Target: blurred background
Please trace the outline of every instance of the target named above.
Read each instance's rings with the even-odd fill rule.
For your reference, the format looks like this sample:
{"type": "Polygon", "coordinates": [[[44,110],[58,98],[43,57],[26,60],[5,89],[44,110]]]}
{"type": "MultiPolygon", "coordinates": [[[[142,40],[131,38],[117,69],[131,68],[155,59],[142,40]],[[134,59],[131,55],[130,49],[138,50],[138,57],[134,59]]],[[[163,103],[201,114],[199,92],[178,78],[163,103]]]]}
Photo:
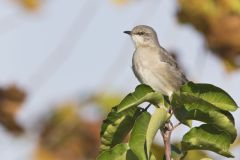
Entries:
{"type": "MultiPolygon", "coordinates": [[[[128,93],[132,91],[139,83],[134,76],[131,69],[131,61],[134,48],[133,44],[128,36],[122,33],[126,30],[130,30],[136,25],[144,24],[151,26],[157,31],[160,43],[175,57],[185,72],[188,78],[194,82],[211,83],[226,90],[240,105],[240,0],[234,0],[140,0],[109,0],[103,1],[97,0],[93,1],[85,0],[0,0],[0,153],[1,159],[8,160],[90,160],[95,159],[98,153],[100,125],[102,121],[113,106],[117,104],[128,93]]],[[[220,160],[226,159],[211,152],[191,151],[187,159],[199,160],[202,156],[220,160]]],[[[182,136],[187,131],[187,127],[181,126],[173,133],[172,142],[179,143],[182,136]]],[[[236,160],[240,160],[240,136],[231,147],[236,160]]],[[[162,150],[161,138],[159,134],[153,147],[157,152],[162,150]]],[[[234,114],[239,133],[240,126],[239,109],[234,114]]]]}

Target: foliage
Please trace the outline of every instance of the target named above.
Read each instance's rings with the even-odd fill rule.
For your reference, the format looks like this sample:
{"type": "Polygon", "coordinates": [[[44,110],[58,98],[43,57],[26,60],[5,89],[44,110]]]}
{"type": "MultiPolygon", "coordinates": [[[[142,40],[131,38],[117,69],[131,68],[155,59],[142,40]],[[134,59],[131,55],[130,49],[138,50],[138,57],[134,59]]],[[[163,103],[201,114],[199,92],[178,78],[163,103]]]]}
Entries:
{"type": "Polygon", "coordinates": [[[20,109],[26,98],[26,94],[24,90],[21,89],[14,85],[11,85],[6,88],[0,88],[0,122],[6,129],[12,133],[16,134],[23,133],[24,131],[23,127],[15,121],[17,113],[20,109]]]}
{"type": "Polygon", "coordinates": [[[239,31],[240,23],[240,0],[206,0],[202,1],[198,0],[178,0],[179,5],[178,18],[180,22],[184,23],[188,23],[192,25],[199,31],[203,34],[205,38],[209,48],[216,54],[223,59],[227,71],[231,71],[235,70],[240,67],[239,61],[235,58],[239,56],[240,50],[240,29],[239,31]]]}
{"type": "Polygon", "coordinates": [[[44,127],[41,133],[39,138],[39,142],[37,148],[35,152],[35,160],[53,160],[86,159],[93,159],[97,156],[99,143],[99,137],[98,133],[100,132],[100,124],[97,122],[92,122],[87,120],[80,117],[76,105],[73,103],[68,103],[62,105],[54,111],[46,122],[43,126],[44,127]]]}
{"type": "MultiPolygon", "coordinates": [[[[124,160],[133,159],[145,160],[152,159],[156,159],[156,149],[152,145],[155,136],[158,130],[160,130],[163,136],[165,132],[170,132],[176,127],[171,125],[170,121],[173,113],[181,123],[189,126],[189,121],[196,120],[206,123],[192,128],[183,136],[180,148],[173,146],[171,148],[171,154],[173,159],[180,159],[180,157],[187,157],[187,153],[192,150],[209,150],[226,157],[234,157],[229,151],[230,144],[232,144],[236,138],[237,135],[233,117],[229,111],[234,111],[238,108],[237,105],[231,97],[223,90],[210,84],[197,84],[189,82],[182,86],[180,90],[176,92],[170,97],[166,97],[157,92],[153,91],[149,86],[143,84],[136,87],[135,91],[126,96],[120,103],[119,105],[115,106],[104,121],[103,121],[101,133],[101,152],[97,160],[114,159],[124,160]],[[145,102],[148,102],[156,107],[153,114],[149,114],[148,109],[143,109],[138,106],[145,102]],[[123,141],[128,133],[130,133],[130,137],[127,142],[123,141]],[[171,128],[166,128],[169,124],[171,128]]],[[[206,158],[204,154],[202,157],[206,158]]]]}
{"type": "Polygon", "coordinates": [[[40,6],[41,1],[39,0],[18,0],[24,8],[28,10],[33,11],[37,10],[40,6]]]}

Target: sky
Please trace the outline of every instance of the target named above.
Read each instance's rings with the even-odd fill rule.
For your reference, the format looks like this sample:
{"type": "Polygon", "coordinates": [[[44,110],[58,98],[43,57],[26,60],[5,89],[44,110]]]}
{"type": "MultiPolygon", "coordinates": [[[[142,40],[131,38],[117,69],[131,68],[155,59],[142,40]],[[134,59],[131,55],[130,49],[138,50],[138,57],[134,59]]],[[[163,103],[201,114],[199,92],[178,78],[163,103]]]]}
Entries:
{"type": "MultiPolygon", "coordinates": [[[[132,91],[138,83],[131,70],[131,60],[134,47],[132,42],[128,36],[122,33],[126,30],[130,30],[136,25],[143,24],[152,26],[157,31],[160,44],[169,51],[173,51],[177,54],[180,64],[186,73],[187,77],[194,82],[211,83],[224,89],[240,104],[239,92],[240,88],[240,75],[239,71],[229,74],[226,73],[222,64],[221,60],[212,54],[206,49],[202,35],[197,32],[189,25],[179,25],[175,17],[177,9],[176,0],[160,0],[140,1],[134,0],[124,5],[118,5],[109,0],[105,1],[71,0],[54,0],[44,1],[42,6],[37,12],[31,12],[25,11],[16,4],[5,0],[0,0],[0,85],[2,86],[13,83],[25,88],[29,94],[23,108],[18,115],[18,119],[25,127],[30,129],[36,125],[46,113],[50,111],[55,104],[72,98],[80,96],[84,93],[89,93],[106,88],[110,91],[119,91],[124,95],[132,91]]],[[[6,160],[12,160],[31,159],[30,151],[34,148],[36,137],[29,135],[25,137],[18,138],[10,136],[2,129],[0,129],[0,155],[6,160]],[[16,154],[12,154],[12,150],[16,150],[16,154]]],[[[240,126],[240,119],[238,119],[235,126],[240,126]]],[[[239,110],[234,113],[235,117],[240,113],[239,110]]],[[[235,152],[240,156],[240,153],[235,152]]]]}

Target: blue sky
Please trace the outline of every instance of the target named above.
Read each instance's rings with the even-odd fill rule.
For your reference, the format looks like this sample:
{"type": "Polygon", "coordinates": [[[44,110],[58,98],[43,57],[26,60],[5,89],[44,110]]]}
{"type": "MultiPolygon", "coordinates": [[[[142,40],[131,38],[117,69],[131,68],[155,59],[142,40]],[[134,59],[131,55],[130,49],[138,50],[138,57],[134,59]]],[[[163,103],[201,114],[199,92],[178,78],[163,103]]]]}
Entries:
{"type": "MultiPolygon", "coordinates": [[[[240,74],[237,72],[230,74],[225,73],[224,68],[221,61],[204,48],[204,41],[202,36],[198,33],[189,25],[179,25],[175,19],[176,7],[176,1],[162,0],[141,1],[133,0],[125,5],[117,5],[109,1],[86,1],[72,0],[44,1],[42,8],[38,11],[33,13],[24,11],[20,7],[15,4],[5,0],[0,0],[0,7],[0,85],[10,84],[15,82],[26,89],[29,93],[28,99],[20,113],[18,118],[21,123],[30,128],[36,124],[41,119],[42,115],[51,110],[51,105],[57,103],[62,102],[72,97],[80,95],[85,92],[89,92],[97,90],[104,86],[111,91],[121,91],[124,95],[133,90],[138,83],[131,70],[131,59],[133,51],[133,45],[129,37],[121,32],[132,29],[135,25],[142,24],[150,25],[157,31],[160,42],[162,46],[171,51],[177,51],[179,60],[186,73],[188,78],[196,82],[202,82],[211,83],[220,87],[227,91],[240,104],[239,94],[240,86],[240,74]]],[[[1,129],[0,132],[0,154],[7,160],[31,159],[29,154],[31,149],[33,149],[35,137],[27,136],[19,139],[10,136],[1,129]],[[11,154],[12,146],[18,151],[15,156],[11,154]],[[26,144],[25,139],[30,139],[26,144]],[[27,147],[22,147],[23,143],[27,147]]],[[[240,126],[240,122],[238,118],[236,126],[240,126]]],[[[239,109],[234,115],[240,114],[239,109]]]]}

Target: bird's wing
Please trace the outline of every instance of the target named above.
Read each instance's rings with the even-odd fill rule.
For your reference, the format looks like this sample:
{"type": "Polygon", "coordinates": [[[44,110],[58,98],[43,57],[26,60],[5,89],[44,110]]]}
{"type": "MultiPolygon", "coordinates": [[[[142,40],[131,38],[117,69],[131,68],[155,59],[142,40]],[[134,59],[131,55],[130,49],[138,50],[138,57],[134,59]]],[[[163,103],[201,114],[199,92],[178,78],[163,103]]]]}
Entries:
{"type": "Polygon", "coordinates": [[[161,85],[160,89],[164,91],[167,95],[171,95],[174,91],[180,90],[179,89],[183,84],[187,82],[187,80],[183,73],[177,68],[176,67],[169,64],[170,63],[163,62],[161,62],[157,65],[155,65],[155,71],[152,71],[152,73],[159,81],[159,82],[161,85]]]}
{"type": "Polygon", "coordinates": [[[185,75],[182,70],[179,66],[174,58],[162,47],[160,49],[161,54],[159,54],[160,56],[161,62],[166,63],[166,66],[169,66],[165,68],[167,69],[165,70],[169,70],[170,73],[171,71],[173,72],[175,71],[176,73],[176,70],[178,74],[176,76],[180,77],[182,78],[182,82],[184,83],[188,81],[185,75]]]}
{"type": "Polygon", "coordinates": [[[171,56],[173,55],[170,55],[166,49],[162,47],[160,47],[160,51],[158,52],[162,52],[158,55],[160,55],[160,58],[162,62],[165,62],[171,64],[173,66],[178,67],[176,60],[171,56]]]}

